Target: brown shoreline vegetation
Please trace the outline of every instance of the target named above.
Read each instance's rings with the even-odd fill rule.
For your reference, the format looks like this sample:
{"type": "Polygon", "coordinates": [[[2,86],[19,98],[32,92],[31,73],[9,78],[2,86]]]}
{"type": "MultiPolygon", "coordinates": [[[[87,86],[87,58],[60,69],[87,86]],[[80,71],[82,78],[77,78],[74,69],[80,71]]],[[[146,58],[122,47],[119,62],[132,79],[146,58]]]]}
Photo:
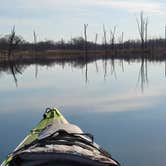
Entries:
{"type": "MultiPolygon", "coordinates": [[[[143,49],[143,50],[138,48],[134,48],[132,49],[120,49],[110,50],[112,49],[104,50],[88,50],[86,54],[87,54],[87,60],[107,59],[137,59],[144,58],[150,60],[166,60],[166,49],[164,48],[143,49]]],[[[84,61],[85,59],[85,51],[83,50],[67,50],[60,49],[56,50],[52,50],[35,51],[28,51],[24,50],[20,51],[18,50],[13,52],[11,58],[10,56],[10,61],[16,61],[14,62],[21,61],[35,61],[39,60],[60,61],[64,60],[65,61],[76,60],[80,60],[84,61]]],[[[3,52],[1,49],[0,54],[0,63],[7,62],[9,59],[7,55],[9,51],[4,50],[3,52]]]]}

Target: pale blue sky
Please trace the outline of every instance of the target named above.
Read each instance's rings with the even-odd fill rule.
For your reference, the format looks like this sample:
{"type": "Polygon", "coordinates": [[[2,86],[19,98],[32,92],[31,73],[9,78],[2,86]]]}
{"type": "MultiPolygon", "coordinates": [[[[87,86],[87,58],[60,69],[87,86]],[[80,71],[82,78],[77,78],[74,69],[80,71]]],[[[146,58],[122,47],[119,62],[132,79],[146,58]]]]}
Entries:
{"type": "Polygon", "coordinates": [[[95,33],[99,33],[99,37],[101,41],[102,35],[102,25],[105,24],[106,29],[109,34],[111,28],[115,25],[117,26],[117,36],[121,36],[120,35],[123,30],[125,39],[134,39],[138,38],[138,31],[136,22],[136,18],[142,9],[149,18],[149,37],[160,37],[164,36],[164,27],[166,23],[166,0],[157,1],[159,0],[4,0],[0,0],[1,4],[0,9],[0,35],[6,34],[10,32],[12,26],[15,25],[17,34],[21,35],[27,40],[31,41],[33,37],[32,34],[34,29],[36,31],[39,37],[39,40],[44,40],[48,39],[55,40],[59,40],[62,38],[68,40],[72,37],[80,36],[83,32],[83,23],[89,24],[88,29],[88,34],[89,40],[94,40],[95,33]]]}

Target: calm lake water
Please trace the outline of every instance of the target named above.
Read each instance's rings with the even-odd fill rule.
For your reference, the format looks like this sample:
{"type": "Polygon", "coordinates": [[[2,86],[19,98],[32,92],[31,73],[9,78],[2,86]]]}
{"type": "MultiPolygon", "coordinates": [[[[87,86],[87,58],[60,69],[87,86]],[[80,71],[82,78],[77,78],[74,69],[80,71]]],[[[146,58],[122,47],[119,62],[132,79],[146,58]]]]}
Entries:
{"type": "Polygon", "coordinates": [[[166,124],[166,101],[165,103],[166,91],[165,62],[150,62],[143,64],[139,61],[130,62],[117,60],[113,61],[108,60],[107,63],[100,60],[96,63],[89,63],[87,67],[76,64],[72,64],[68,63],[64,64],[53,64],[50,66],[37,66],[38,72],[36,77],[35,74],[36,65],[30,65],[23,68],[22,74],[17,74],[17,87],[10,72],[1,70],[0,75],[0,161],[2,161],[6,155],[14,149],[32,127],[42,118],[42,114],[46,107],[56,106],[64,115],[69,121],[78,125],[85,131],[93,134],[96,142],[101,145],[111,153],[113,157],[119,161],[122,166],[162,166],[166,165],[166,132],[165,128],[166,124]]]}

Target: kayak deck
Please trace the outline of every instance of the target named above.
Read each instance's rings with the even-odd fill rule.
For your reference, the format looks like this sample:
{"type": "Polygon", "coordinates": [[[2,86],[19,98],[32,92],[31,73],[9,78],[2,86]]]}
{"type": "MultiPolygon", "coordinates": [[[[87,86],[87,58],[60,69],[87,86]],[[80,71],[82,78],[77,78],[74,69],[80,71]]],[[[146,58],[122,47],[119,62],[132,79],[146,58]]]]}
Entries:
{"type": "MultiPolygon", "coordinates": [[[[23,140],[16,148],[14,151],[15,151],[21,148],[25,145],[29,144],[35,140],[36,140],[41,130],[46,127],[49,123],[52,123],[57,120],[58,121],[62,121],[60,122],[65,124],[68,123],[68,122],[59,111],[55,108],[49,109],[51,108],[47,108],[44,114],[43,115],[43,119],[33,128],[23,140]]],[[[8,162],[10,162],[12,158],[11,155],[8,155],[4,161],[1,165],[1,166],[5,166],[8,162]]]]}
{"type": "Polygon", "coordinates": [[[30,132],[24,139],[17,147],[15,150],[17,150],[23,146],[30,143],[36,139],[37,139],[38,136],[41,130],[50,123],[52,123],[57,120],[59,120],[63,123],[68,123],[68,122],[59,111],[55,108],[51,109],[46,109],[46,111],[43,116],[43,119],[37,124],[35,128],[30,131],[30,132]]]}
{"type": "Polygon", "coordinates": [[[93,135],[85,133],[77,126],[69,123],[63,116],[56,108],[51,108],[53,109],[48,108],[45,112],[42,119],[29,133],[10,155],[7,156],[7,157],[1,165],[2,166],[11,165],[15,165],[17,158],[21,159],[31,165],[38,163],[38,165],[42,164],[46,162],[53,163],[64,162],[68,163],[73,162],[79,163],[85,165],[91,165],[96,166],[100,165],[103,166],[107,165],[114,166],[119,166],[119,164],[116,160],[112,159],[111,155],[104,150],[100,146],[93,142],[93,135]],[[9,164],[13,162],[15,164],[9,164]]]}

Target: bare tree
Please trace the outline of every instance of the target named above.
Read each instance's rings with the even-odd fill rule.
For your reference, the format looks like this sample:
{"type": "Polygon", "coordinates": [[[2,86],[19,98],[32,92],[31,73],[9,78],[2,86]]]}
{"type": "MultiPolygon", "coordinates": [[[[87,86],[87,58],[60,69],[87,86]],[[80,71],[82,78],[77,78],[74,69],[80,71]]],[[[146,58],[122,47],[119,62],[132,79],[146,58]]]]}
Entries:
{"type": "Polygon", "coordinates": [[[98,33],[96,33],[95,38],[95,50],[97,47],[97,43],[98,37],[98,33]]]}
{"type": "MultiPolygon", "coordinates": [[[[35,62],[36,60],[37,61],[37,54],[36,56],[37,48],[36,46],[37,42],[37,36],[35,30],[33,32],[34,46],[34,50],[35,62]]],[[[37,62],[36,63],[35,70],[35,78],[37,78],[38,72],[38,67],[37,62]]]]}
{"type": "Polygon", "coordinates": [[[12,53],[17,46],[18,46],[21,41],[21,39],[20,38],[16,36],[15,31],[15,26],[13,26],[11,33],[8,38],[8,46],[9,44],[8,49],[8,58],[10,58],[12,53]]]}
{"type": "Polygon", "coordinates": [[[84,44],[85,56],[87,62],[87,30],[88,24],[84,24],[84,40],[85,40],[84,44]]]}
{"type": "Polygon", "coordinates": [[[122,32],[121,37],[121,38],[122,50],[124,47],[124,32],[122,32]]]}
{"type": "Polygon", "coordinates": [[[103,25],[103,38],[105,53],[107,49],[107,34],[104,23],[103,25]]]}
{"type": "Polygon", "coordinates": [[[33,32],[34,45],[34,50],[36,51],[37,38],[37,36],[35,30],[33,32]]]}
{"type": "Polygon", "coordinates": [[[88,51],[87,44],[87,30],[88,24],[84,24],[84,43],[85,57],[85,66],[86,64],[85,69],[85,76],[86,84],[88,81],[88,67],[87,63],[88,59],[87,55],[88,51]]]}
{"type": "Polygon", "coordinates": [[[145,19],[144,14],[141,10],[140,14],[140,18],[138,19],[137,17],[136,20],[137,24],[139,33],[141,40],[141,48],[145,48],[145,43],[147,43],[147,39],[148,25],[148,17],[146,17],[145,19]]]}
{"type": "Polygon", "coordinates": [[[20,38],[16,36],[15,30],[15,26],[13,26],[11,33],[9,36],[8,41],[9,46],[8,47],[8,61],[11,73],[12,73],[16,86],[17,86],[17,81],[16,74],[18,73],[22,74],[20,70],[18,69],[16,64],[15,64],[11,58],[12,54],[14,50],[19,44],[21,41],[21,39],[20,38]]]}
{"type": "Polygon", "coordinates": [[[148,25],[149,21],[148,16],[145,21],[145,47],[147,47],[148,33],[148,25]]]}
{"type": "Polygon", "coordinates": [[[113,30],[110,30],[110,40],[111,48],[114,49],[115,43],[115,36],[116,30],[116,26],[114,26],[113,30]]]}

